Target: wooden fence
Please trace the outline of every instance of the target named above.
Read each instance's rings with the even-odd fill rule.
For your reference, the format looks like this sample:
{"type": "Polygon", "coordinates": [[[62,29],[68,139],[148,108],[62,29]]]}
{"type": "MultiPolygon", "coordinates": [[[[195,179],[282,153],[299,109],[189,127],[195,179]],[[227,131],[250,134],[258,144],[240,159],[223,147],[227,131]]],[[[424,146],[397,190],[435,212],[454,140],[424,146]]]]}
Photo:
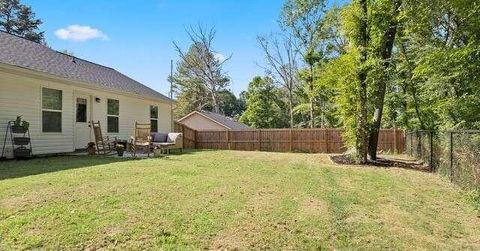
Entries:
{"type": "MultiPolygon", "coordinates": [[[[203,149],[223,149],[253,151],[290,152],[332,153],[341,153],[345,151],[345,145],[342,137],[343,129],[329,129],[325,128],[305,129],[262,129],[240,130],[219,130],[197,131],[179,123],[175,123],[175,132],[183,132],[184,148],[203,149]]],[[[392,152],[396,151],[400,153],[404,152],[405,138],[404,130],[386,129],[382,129],[379,136],[378,150],[392,152]]]]}

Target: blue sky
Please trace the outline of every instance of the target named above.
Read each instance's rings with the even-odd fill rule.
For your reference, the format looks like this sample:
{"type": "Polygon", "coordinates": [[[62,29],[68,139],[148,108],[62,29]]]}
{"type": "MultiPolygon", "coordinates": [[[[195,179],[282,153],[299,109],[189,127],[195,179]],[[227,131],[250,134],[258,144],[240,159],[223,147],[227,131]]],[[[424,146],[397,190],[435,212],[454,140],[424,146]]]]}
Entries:
{"type": "Polygon", "coordinates": [[[167,78],[170,72],[170,60],[178,61],[178,57],[172,42],[176,41],[186,49],[190,46],[184,27],[200,24],[208,26],[215,26],[217,33],[214,47],[220,54],[233,56],[225,68],[231,78],[231,90],[237,95],[247,88],[248,82],[256,75],[262,75],[264,71],[258,64],[263,64],[263,56],[256,40],[256,36],[278,30],[278,18],[283,1],[278,0],[159,0],[64,0],[23,0],[22,2],[32,6],[38,17],[45,22],[40,28],[45,31],[47,44],[55,50],[68,50],[78,57],[111,67],[165,94],[170,90],[167,78]]]}

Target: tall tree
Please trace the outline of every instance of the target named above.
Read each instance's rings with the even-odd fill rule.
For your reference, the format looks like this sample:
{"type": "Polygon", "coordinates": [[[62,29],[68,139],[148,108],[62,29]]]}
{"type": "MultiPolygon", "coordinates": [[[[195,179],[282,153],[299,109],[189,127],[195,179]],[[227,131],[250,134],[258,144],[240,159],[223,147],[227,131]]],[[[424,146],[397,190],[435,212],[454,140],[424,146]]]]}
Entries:
{"type": "Polygon", "coordinates": [[[245,104],[241,99],[237,99],[237,98],[231,91],[227,90],[222,90],[224,91],[220,91],[219,95],[220,105],[220,112],[226,116],[234,118],[239,118],[242,113],[244,112],[245,108],[245,104]]]}
{"type": "Polygon", "coordinates": [[[378,140],[382,119],[387,85],[390,75],[387,73],[391,72],[391,62],[392,52],[397,32],[399,21],[400,8],[402,4],[402,0],[391,0],[384,6],[385,10],[380,14],[373,14],[374,17],[370,19],[373,27],[372,32],[376,30],[379,34],[375,34],[376,42],[378,45],[371,46],[376,48],[375,53],[376,53],[375,57],[379,60],[379,71],[376,83],[373,93],[373,100],[374,111],[369,138],[368,150],[368,154],[372,160],[377,160],[377,150],[378,140]]]}
{"type": "Polygon", "coordinates": [[[310,127],[315,127],[315,114],[314,110],[315,104],[314,79],[315,75],[314,70],[316,64],[322,59],[323,53],[319,53],[319,50],[323,50],[326,48],[320,48],[321,42],[323,37],[322,33],[323,29],[324,16],[326,12],[325,4],[326,0],[287,0],[284,4],[280,18],[280,22],[284,28],[290,30],[297,42],[297,48],[301,55],[309,70],[309,74],[307,78],[308,88],[305,88],[310,104],[310,127]]]}
{"type": "MultiPolygon", "coordinates": [[[[345,18],[343,26],[349,36],[349,40],[350,44],[348,54],[350,55],[343,58],[354,61],[355,86],[352,86],[355,90],[353,99],[354,103],[350,104],[351,108],[342,109],[346,111],[353,110],[354,112],[348,112],[343,114],[349,116],[354,115],[355,119],[354,123],[355,127],[355,140],[356,158],[359,163],[367,163],[368,137],[368,99],[367,95],[368,91],[368,74],[369,68],[368,64],[369,58],[369,48],[370,36],[369,31],[370,29],[368,20],[369,16],[369,6],[367,0],[356,0],[344,10],[345,18]]],[[[350,83],[345,83],[348,87],[350,83]]],[[[344,94],[348,95],[348,91],[344,94]]]]}
{"type": "Polygon", "coordinates": [[[356,0],[346,7],[344,14],[344,31],[348,36],[349,45],[348,53],[354,56],[356,62],[355,66],[356,76],[356,111],[356,144],[357,159],[363,163],[367,162],[367,156],[374,160],[376,159],[376,151],[379,131],[381,124],[387,88],[387,84],[390,80],[392,70],[391,63],[392,52],[398,26],[401,0],[384,1],[382,0],[371,1],[365,0],[356,0]]]}
{"type": "Polygon", "coordinates": [[[213,111],[218,113],[220,112],[219,99],[218,95],[219,91],[224,90],[228,85],[230,81],[228,76],[223,69],[224,64],[232,57],[230,56],[225,58],[219,57],[219,53],[213,49],[213,43],[216,32],[214,28],[205,28],[199,25],[195,28],[191,27],[187,32],[189,38],[192,44],[188,52],[182,50],[178,43],[174,42],[174,45],[178,53],[181,60],[179,64],[180,69],[177,69],[176,77],[178,84],[187,83],[202,84],[201,89],[206,90],[211,100],[211,104],[213,107],[213,111]]]}
{"type": "Polygon", "coordinates": [[[283,128],[287,123],[284,119],[281,102],[278,94],[278,90],[273,83],[273,80],[269,77],[265,77],[263,78],[258,76],[253,78],[253,79],[249,84],[247,92],[244,94],[246,98],[246,111],[240,116],[240,121],[249,125],[255,128],[283,128]]]}
{"type": "Polygon", "coordinates": [[[410,103],[406,112],[415,114],[408,121],[412,129],[448,129],[455,128],[478,129],[480,125],[480,115],[477,110],[480,105],[478,97],[480,90],[478,76],[480,64],[480,27],[480,6],[477,2],[469,0],[452,0],[444,1],[436,0],[415,2],[411,0],[405,0],[404,10],[405,22],[400,33],[401,39],[397,46],[401,48],[401,54],[397,57],[398,65],[403,67],[404,74],[400,75],[400,79],[410,84],[409,88],[411,92],[409,99],[410,103]]]}
{"type": "Polygon", "coordinates": [[[289,125],[292,129],[294,124],[293,118],[294,96],[294,91],[296,87],[296,76],[298,68],[298,53],[290,36],[286,36],[277,34],[272,34],[269,36],[259,36],[258,41],[264,52],[266,63],[267,74],[277,83],[284,87],[287,92],[288,108],[290,121],[289,125]]]}
{"type": "Polygon", "coordinates": [[[36,19],[35,14],[30,6],[24,5],[19,2],[19,0],[0,0],[0,26],[5,32],[23,37],[32,41],[40,43],[44,43],[44,32],[39,32],[39,27],[42,23],[41,19],[36,19]]]}

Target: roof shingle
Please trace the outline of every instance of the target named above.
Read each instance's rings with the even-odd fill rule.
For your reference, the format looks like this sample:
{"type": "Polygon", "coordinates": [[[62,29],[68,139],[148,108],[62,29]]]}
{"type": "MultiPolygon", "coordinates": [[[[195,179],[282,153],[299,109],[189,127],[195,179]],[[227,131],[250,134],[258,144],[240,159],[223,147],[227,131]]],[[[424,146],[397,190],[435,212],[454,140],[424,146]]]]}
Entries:
{"type": "MultiPolygon", "coordinates": [[[[232,130],[246,130],[251,129],[249,126],[237,121],[232,118],[225,116],[224,115],[208,111],[195,111],[197,112],[212,120],[213,120],[231,129],[232,130]]],[[[183,119],[188,117],[190,115],[188,115],[183,118],[178,121],[180,121],[183,119]]]]}
{"type": "Polygon", "coordinates": [[[13,35],[0,31],[0,63],[11,65],[53,75],[71,80],[83,82],[94,86],[144,96],[165,101],[171,100],[164,95],[146,86],[111,68],[97,64],[72,56],[53,50],[41,44],[13,35]]]}

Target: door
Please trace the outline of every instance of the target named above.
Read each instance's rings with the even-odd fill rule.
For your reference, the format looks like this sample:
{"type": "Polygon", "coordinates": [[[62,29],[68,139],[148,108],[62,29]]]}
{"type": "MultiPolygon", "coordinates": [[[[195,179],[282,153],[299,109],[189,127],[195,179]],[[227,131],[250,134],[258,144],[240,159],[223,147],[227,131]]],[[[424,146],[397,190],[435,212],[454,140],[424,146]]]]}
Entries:
{"type": "Polygon", "coordinates": [[[90,114],[90,97],[87,95],[75,95],[75,149],[86,149],[87,145],[91,140],[91,136],[90,119],[91,121],[90,114]]]}

